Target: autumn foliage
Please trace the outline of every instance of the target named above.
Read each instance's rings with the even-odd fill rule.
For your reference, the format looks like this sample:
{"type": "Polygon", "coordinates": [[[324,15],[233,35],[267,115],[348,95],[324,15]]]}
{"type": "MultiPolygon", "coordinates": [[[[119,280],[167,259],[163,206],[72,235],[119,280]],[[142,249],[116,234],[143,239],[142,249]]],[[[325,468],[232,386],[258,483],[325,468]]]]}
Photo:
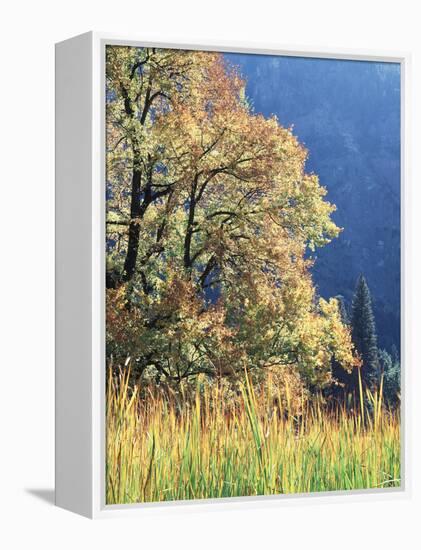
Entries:
{"type": "Polygon", "coordinates": [[[289,376],[300,389],[321,389],[332,383],[332,363],[350,372],[359,363],[352,346],[349,328],[342,323],[336,299],[319,299],[311,277],[312,251],[329,243],[341,231],[330,218],[335,207],[326,200],[326,191],[316,176],[305,171],[307,153],[289,128],[284,128],[275,117],[267,118],[254,112],[246,100],[245,84],[234,67],[230,67],[218,53],[121,47],[108,47],[107,56],[107,355],[110,364],[118,366],[130,360],[135,379],[175,385],[204,373],[210,380],[223,378],[233,383],[247,371],[257,385],[268,373],[281,384],[289,376]]]}

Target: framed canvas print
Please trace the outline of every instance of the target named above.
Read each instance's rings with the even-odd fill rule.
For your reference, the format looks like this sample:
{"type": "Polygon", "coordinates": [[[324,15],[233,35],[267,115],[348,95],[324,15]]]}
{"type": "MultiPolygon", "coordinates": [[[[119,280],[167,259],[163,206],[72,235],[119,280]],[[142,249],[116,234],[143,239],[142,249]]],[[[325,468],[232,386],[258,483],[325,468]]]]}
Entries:
{"type": "Polygon", "coordinates": [[[403,55],[294,50],[231,44],[164,44],[87,33],[56,46],[56,334],[56,504],[93,518],[167,503],[236,505],[270,499],[277,505],[288,497],[317,495],[324,498],[387,498],[407,491],[406,426],[408,373],[404,325],[406,192],[405,91],[408,59],[403,55]]]}

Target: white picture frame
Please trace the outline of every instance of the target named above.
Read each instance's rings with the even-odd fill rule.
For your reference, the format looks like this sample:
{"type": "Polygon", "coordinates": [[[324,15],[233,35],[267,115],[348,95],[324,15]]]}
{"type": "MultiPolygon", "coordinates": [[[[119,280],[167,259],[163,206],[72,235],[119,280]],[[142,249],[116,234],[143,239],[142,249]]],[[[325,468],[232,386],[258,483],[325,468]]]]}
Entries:
{"type": "Polygon", "coordinates": [[[160,40],[121,37],[109,34],[90,32],[56,44],[56,388],[56,505],[90,518],[169,512],[178,513],[183,510],[209,510],[215,506],[229,508],[299,505],[304,497],[314,503],[409,498],[411,488],[410,439],[411,377],[410,334],[410,259],[407,253],[411,236],[410,221],[409,128],[410,117],[408,100],[410,57],[408,53],[334,50],[246,43],[212,42],[186,44],[160,40]],[[145,46],[309,57],[393,62],[401,65],[401,272],[402,276],[401,297],[402,312],[401,325],[402,349],[402,486],[396,489],[353,491],[305,495],[247,497],[184,502],[120,505],[105,505],[105,182],[105,45],[145,46]]]}

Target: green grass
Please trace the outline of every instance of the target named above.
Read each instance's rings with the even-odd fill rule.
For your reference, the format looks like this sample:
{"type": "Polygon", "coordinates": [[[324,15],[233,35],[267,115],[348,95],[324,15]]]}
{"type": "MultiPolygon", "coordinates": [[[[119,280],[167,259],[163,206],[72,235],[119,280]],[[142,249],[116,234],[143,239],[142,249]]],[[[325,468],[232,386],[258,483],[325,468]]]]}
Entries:
{"type": "Polygon", "coordinates": [[[110,375],[107,394],[107,504],[211,498],[393,487],[400,486],[400,422],[398,414],[385,408],[381,399],[381,389],[376,395],[366,391],[366,400],[371,406],[350,412],[341,407],[329,412],[318,402],[303,407],[301,416],[287,415],[275,405],[270,391],[257,395],[247,378],[240,394],[233,403],[223,399],[219,388],[198,389],[191,398],[149,390],[146,398],[139,396],[138,388],[129,388],[127,372],[117,382],[110,375]]]}

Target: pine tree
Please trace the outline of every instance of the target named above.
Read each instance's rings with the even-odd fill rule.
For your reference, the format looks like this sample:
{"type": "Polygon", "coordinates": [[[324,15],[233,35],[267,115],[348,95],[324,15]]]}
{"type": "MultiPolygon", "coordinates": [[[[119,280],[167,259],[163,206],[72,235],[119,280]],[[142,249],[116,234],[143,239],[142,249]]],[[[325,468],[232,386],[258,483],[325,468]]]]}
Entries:
{"type": "Polygon", "coordinates": [[[340,316],[343,324],[348,325],[349,325],[349,316],[347,307],[346,302],[344,296],[340,295],[336,295],[336,300],[338,301],[339,309],[340,316]]]}
{"type": "Polygon", "coordinates": [[[379,350],[378,354],[381,371],[384,377],[383,382],[383,394],[385,401],[392,405],[396,404],[398,402],[400,391],[400,380],[401,382],[400,363],[397,354],[397,350],[392,348],[392,354],[390,354],[384,350],[379,350]]]}
{"type": "MultiPolygon", "coordinates": [[[[354,372],[350,373],[345,370],[336,360],[333,360],[331,366],[334,383],[325,394],[333,396],[337,399],[342,399],[347,391],[354,391],[357,386],[355,382],[358,384],[358,378],[356,377],[354,372]]],[[[348,311],[346,305],[345,299],[341,294],[334,297],[338,303],[338,307],[341,320],[344,325],[349,326],[350,322],[348,311]]]]}
{"type": "Polygon", "coordinates": [[[358,279],[352,305],[351,323],[352,331],[352,338],[355,346],[362,359],[363,363],[361,370],[362,380],[369,386],[373,386],[377,381],[379,373],[379,362],[375,321],[372,308],[370,292],[364,276],[360,275],[358,279]]]}

